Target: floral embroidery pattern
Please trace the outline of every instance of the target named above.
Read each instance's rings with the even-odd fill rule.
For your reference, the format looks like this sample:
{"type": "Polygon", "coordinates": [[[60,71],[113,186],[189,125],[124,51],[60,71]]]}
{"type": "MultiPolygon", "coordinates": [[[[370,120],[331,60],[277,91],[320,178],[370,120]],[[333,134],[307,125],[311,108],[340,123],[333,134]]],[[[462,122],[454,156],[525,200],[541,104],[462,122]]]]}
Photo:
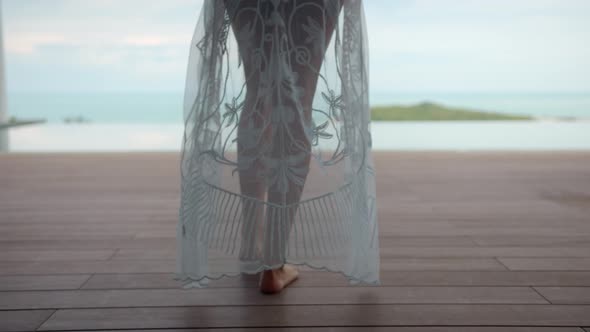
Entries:
{"type": "MultiPolygon", "coordinates": [[[[254,167],[254,159],[259,158],[264,168],[271,171],[258,172],[259,176],[284,177],[278,181],[283,189],[288,186],[284,183],[302,184],[293,174],[302,173],[293,169],[299,164],[291,163],[289,173],[281,168],[292,152],[271,155],[267,149],[256,154],[249,150],[271,143],[263,140],[262,132],[271,129],[273,144],[284,144],[277,137],[286,137],[300,150],[295,154],[300,160],[302,155],[307,155],[323,166],[335,165],[354,150],[346,147],[354,143],[346,140],[363,138],[370,141],[370,134],[363,130],[360,120],[354,112],[355,101],[350,101],[367,92],[356,91],[354,86],[343,87],[341,92],[337,92],[334,87],[327,86],[316,90],[321,98],[321,107],[312,108],[311,120],[304,120],[304,110],[300,101],[306,90],[301,86],[299,73],[290,66],[296,63],[318,73],[320,86],[327,81],[311,61],[312,54],[321,57],[325,43],[325,25],[328,18],[338,21],[336,1],[326,0],[321,21],[309,16],[297,26],[288,21],[293,15],[285,15],[282,5],[289,2],[282,0],[259,0],[259,4],[270,3],[271,12],[266,19],[256,15],[255,20],[247,20],[239,29],[234,29],[235,39],[243,45],[249,45],[248,52],[242,52],[237,66],[242,66],[242,58],[259,60],[252,62],[258,71],[258,93],[254,105],[259,107],[270,104],[275,105],[271,111],[256,110],[245,114],[245,95],[234,96],[223,104],[225,111],[221,117],[222,126],[211,126],[211,120],[207,119],[200,125],[216,128],[218,132],[205,154],[217,162],[235,166],[233,173],[240,169],[254,167]],[[306,150],[305,146],[320,146],[324,141],[336,146],[329,159],[325,159],[311,151],[306,150]],[[240,121],[244,121],[243,127],[239,130],[240,140],[235,137],[222,137],[221,132],[225,127],[237,127],[240,121]],[[228,157],[226,148],[238,143],[244,152],[239,159],[228,157]],[[302,44],[293,44],[291,28],[296,28],[303,32],[302,44]],[[261,30],[264,37],[259,45],[252,44],[254,37],[261,30]],[[293,129],[299,126],[303,135],[297,136],[293,129]],[[265,123],[255,125],[256,119],[265,123]],[[344,100],[349,99],[350,105],[344,100]],[[342,95],[346,92],[348,97],[342,95]]],[[[222,56],[227,50],[225,45],[232,17],[238,17],[247,11],[234,4],[232,8],[227,8],[224,18],[214,32],[203,36],[197,45],[203,54],[211,51],[207,48],[216,47],[218,55],[222,56]],[[223,42],[215,43],[209,42],[216,30],[223,42]]],[[[350,14],[343,16],[345,28],[343,36],[336,30],[335,43],[346,45],[352,49],[358,47],[355,42],[359,37],[358,19],[350,14]]],[[[342,58],[343,75],[351,75],[350,80],[361,80],[358,72],[363,71],[350,59],[342,58]]],[[[303,2],[296,10],[303,10],[307,3],[303,2]]],[[[247,90],[248,77],[241,90],[247,90]]],[[[232,128],[232,134],[238,131],[232,128]]]]}

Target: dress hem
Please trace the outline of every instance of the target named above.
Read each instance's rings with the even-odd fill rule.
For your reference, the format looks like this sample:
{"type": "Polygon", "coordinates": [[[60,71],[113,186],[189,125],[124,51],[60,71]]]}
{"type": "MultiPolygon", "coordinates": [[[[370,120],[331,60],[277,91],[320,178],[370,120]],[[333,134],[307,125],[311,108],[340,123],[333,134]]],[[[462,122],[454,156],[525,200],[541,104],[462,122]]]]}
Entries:
{"type": "MultiPolygon", "coordinates": [[[[263,270],[276,269],[283,265],[283,263],[279,264],[273,265],[262,265],[255,270],[245,270],[235,273],[226,273],[206,275],[198,277],[190,274],[175,272],[173,280],[184,282],[182,288],[186,289],[193,288],[207,288],[210,280],[220,280],[224,278],[234,278],[246,274],[254,275],[263,271],[263,270]]],[[[339,274],[345,277],[348,281],[349,285],[360,286],[381,286],[382,282],[378,279],[373,281],[369,281],[357,278],[340,270],[331,269],[325,266],[317,266],[303,262],[293,262],[288,260],[284,263],[299,266],[305,266],[314,270],[339,274]]]]}

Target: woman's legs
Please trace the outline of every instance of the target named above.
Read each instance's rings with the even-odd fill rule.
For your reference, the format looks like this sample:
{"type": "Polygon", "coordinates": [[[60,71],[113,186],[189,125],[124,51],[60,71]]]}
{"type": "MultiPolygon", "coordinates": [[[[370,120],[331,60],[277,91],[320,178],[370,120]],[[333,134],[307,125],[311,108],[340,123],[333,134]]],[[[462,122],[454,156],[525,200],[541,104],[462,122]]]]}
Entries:
{"type": "MultiPolygon", "coordinates": [[[[247,83],[246,101],[238,125],[238,155],[240,186],[243,195],[263,200],[266,193],[268,202],[276,206],[291,206],[285,209],[266,208],[263,260],[265,264],[285,263],[288,234],[294,220],[309,169],[311,145],[305,130],[311,126],[311,110],[321,64],[336,23],[336,17],[327,17],[323,0],[295,1],[279,4],[285,26],[282,31],[274,30],[274,40],[262,39],[266,22],[260,20],[259,14],[267,19],[274,8],[267,1],[265,8],[258,7],[263,3],[255,0],[235,2],[224,0],[229,10],[234,33],[251,28],[254,32],[248,40],[240,39],[238,43],[247,83]],[[289,160],[287,172],[292,171],[285,188],[284,173],[272,174],[274,178],[268,187],[257,173],[264,168],[261,160],[264,156],[277,160],[289,160]],[[252,125],[258,132],[259,144],[245,144],[245,133],[253,130],[252,125]],[[290,120],[275,121],[269,126],[273,112],[292,112],[290,120]],[[272,81],[271,86],[280,90],[270,92],[270,96],[260,96],[261,80],[268,85],[272,81]],[[254,64],[252,50],[261,47],[266,62],[254,64]],[[290,78],[288,89],[302,90],[302,95],[284,93],[282,83],[284,78],[290,78]],[[303,26],[310,24],[310,20],[315,21],[322,29],[314,34],[303,26]],[[286,66],[290,72],[282,70],[270,71],[273,61],[280,66],[286,66]],[[288,42],[287,50],[278,47],[283,39],[288,42]],[[308,58],[302,58],[298,52],[303,49],[307,50],[308,58]],[[265,67],[272,77],[265,77],[261,66],[265,67]],[[273,109],[271,105],[283,105],[283,110],[273,109]]],[[[254,257],[253,244],[244,242],[250,241],[258,223],[263,219],[262,205],[244,200],[243,208],[244,224],[241,257],[254,257]]],[[[297,270],[287,263],[280,268],[264,271],[261,280],[261,291],[271,293],[279,291],[297,277],[297,270]]],[[[273,171],[280,171],[279,166],[273,171]]]]}
{"type": "MultiPolygon", "coordinates": [[[[311,155],[311,143],[306,134],[306,128],[311,127],[312,106],[318,80],[318,76],[325,52],[334,30],[337,17],[328,17],[324,1],[310,1],[295,1],[299,6],[293,16],[291,22],[285,21],[289,26],[289,33],[291,54],[289,66],[296,79],[294,89],[300,88],[304,95],[296,100],[285,98],[279,103],[292,110],[295,118],[285,126],[281,123],[274,129],[272,158],[294,158],[288,164],[287,172],[291,172],[291,176],[298,179],[288,178],[287,189],[278,181],[273,182],[267,189],[267,202],[290,207],[281,211],[285,213],[280,216],[267,212],[265,217],[264,260],[270,262],[285,262],[287,241],[290,230],[293,224],[309,170],[311,155]],[[308,24],[311,19],[322,27],[318,35],[312,35],[302,27],[308,24]],[[310,57],[301,59],[298,54],[299,50],[305,50],[310,57]],[[314,42],[309,43],[310,37],[314,42]],[[280,221],[281,225],[275,225],[280,221]]],[[[279,291],[297,277],[297,270],[289,264],[284,264],[282,269],[264,271],[260,288],[266,292],[273,293],[279,291]]],[[[290,13],[293,8],[289,8],[285,11],[290,13]]]]}
{"type": "Polygon", "coordinates": [[[266,185],[263,179],[257,174],[259,170],[263,168],[259,155],[263,152],[260,147],[271,140],[269,128],[265,129],[265,122],[261,115],[256,112],[256,108],[252,101],[252,89],[248,89],[246,100],[238,126],[237,134],[238,142],[244,142],[244,137],[252,138],[245,132],[249,130],[254,130],[260,133],[259,143],[253,147],[238,143],[238,157],[240,189],[242,195],[256,199],[242,198],[242,216],[244,221],[241,233],[242,240],[240,248],[240,259],[243,261],[255,261],[259,259],[262,240],[260,239],[260,243],[253,243],[253,239],[259,239],[260,230],[264,216],[264,206],[262,202],[265,200],[266,192],[266,185]]]}
{"type": "Polygon", "coordinates": [[[239,119],[237,131],[237,156],[240,190],[241,194],[247,197],[242,199],[242,212],[243,226],[241,231],[240,260],[245,263],[258,260],[262,240],[258,243],[254,243],[253,239],[260,239],[257,234],[262,226],[262,221],[264,217],[264,207],[262,203],[265,199],[266,193],[266,185],[264,179],[257,174],[263,168],[261,157],[264,153],[263,147],[271,140],[268,124],[269,110],[262,105],[258,97],[260,76],[258,70],[252,60],[252,55],[247,51],[261,42],[261,35],[262,27],[257,21],[257,10],[258,0],[224,0],[225,7],[231,19],[232,28],[235,34],[240,31],[251,28],[257,31],[247,40],[238,40],[238,46],[246,80],[246,95],[239,119]]]}

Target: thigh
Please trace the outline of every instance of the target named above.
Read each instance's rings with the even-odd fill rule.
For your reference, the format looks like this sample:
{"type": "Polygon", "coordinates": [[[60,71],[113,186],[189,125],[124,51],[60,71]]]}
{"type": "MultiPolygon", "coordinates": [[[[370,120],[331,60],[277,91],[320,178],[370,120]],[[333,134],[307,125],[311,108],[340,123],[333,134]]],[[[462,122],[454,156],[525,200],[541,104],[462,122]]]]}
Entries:
{"type": "Polygon", "coordinates": [[[317,0],[297,0],[288,2],[290,8],[286,11],[290,13],[286,17],[287,29],[291,48],[290,69],[297,74],[297,85],[303,89],[304,93],[301,101],[306,122],[311,120],[311,108],[321,67],[329,44],[338,21],[338,17],[342,7],[342,2],[338,0],[329,1],[317,0]]]}

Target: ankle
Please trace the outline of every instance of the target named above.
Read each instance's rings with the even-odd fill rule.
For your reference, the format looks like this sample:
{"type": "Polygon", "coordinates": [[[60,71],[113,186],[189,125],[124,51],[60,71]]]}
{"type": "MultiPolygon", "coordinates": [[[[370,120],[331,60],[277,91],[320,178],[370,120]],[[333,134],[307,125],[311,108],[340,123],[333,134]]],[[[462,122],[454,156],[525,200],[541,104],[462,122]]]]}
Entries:
{"type": "Polygon", "coordinates": [[[283,270],[283,266],[280,266],[280,267],[273,269],[264,270],[263,273],[263,275],[270,277],[275,277],[283,270]]]}

